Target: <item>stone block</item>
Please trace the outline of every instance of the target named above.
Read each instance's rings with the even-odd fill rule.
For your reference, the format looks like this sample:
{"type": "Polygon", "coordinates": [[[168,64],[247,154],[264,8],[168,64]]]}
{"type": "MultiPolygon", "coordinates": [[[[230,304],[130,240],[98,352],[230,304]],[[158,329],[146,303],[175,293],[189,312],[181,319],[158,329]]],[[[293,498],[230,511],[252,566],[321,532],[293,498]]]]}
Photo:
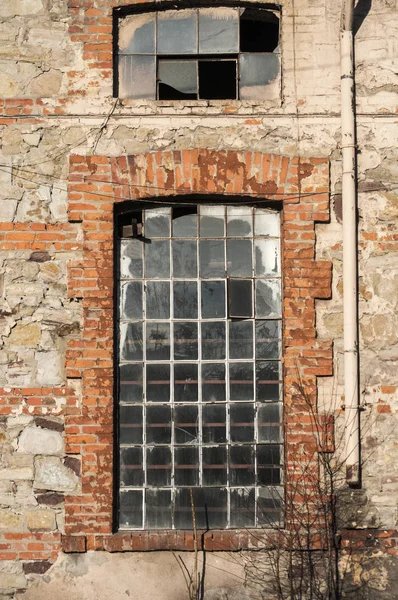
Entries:
{"type": "Polygon", "coordinates": [[[68,468],[62,463],[60,458],[56,457],[39,457],[35,459],[35,473],[34,488],[37,489],[71,493],[76,493],[79,487],[79,478],[68,468]]]}
{"type": "Polygon", "coordinates": [[[40,12],[43,8],[43,4],[42,0],[2,0],[0,7],[0,17],[22,16],[35,15],[40,12]]]}
{"type": "Polygon", "coordinates": [[[18,323],[12,330],[10,335],[8,341],[10,347],[27,347],[32,348],[37,347],[40,341],[40,327],[38,323],[18,323]]]}
{"type": "Polygon", "coordinates": [[[28,527],[30,531],[53,531],[56,527],[55,511],[46,509],[36,509],[32,510],[25,511],[26,518],[28,527]]]}
{"type": "Polygon", "coordinates": [[[22,433],[19,438],[18,445],[18,451],[30,454],[41,455],[63,455],[64,451],[64,444],[62,436],[59,432],[47,429],[43,429],[38,427],[27,427],[22,433]]]}
{"type": "Polygon", "coordinates": [[[22,467],[5,468],[0,470],[0,480],[18,481],[19,480],[33,480],[33,467],[26,466],[22,467]]]}
{"type": "Polygon", "coordinates": [[[5,222],[12,222],[15,216],[17,205],[17,200],[8,200],[6,199],[1,201],[0,206],[0,221],[5,222]]]}
{"type": "Polygon", "coordinates": [[[27,583],[26,577],[22,574],[14,573],[0,573],[0,588],[7,589],[11,588],[20,589],[26,587],[27,583]]]}
{"type": "Polygon", "coordinates": [[[44,97],[52,96],[58,93],[60,89],[62,82],[62,71],[54,69],[50,69],[49,71],[43,73],[37,77],[33,80],[30,86],[32,93],[44,97]]]}
{"type": "Polygon", "coordinates": [[[62,364],[62,356],[56,351],[49,351],[47,352],[36,352],[35,356],[37,363],[37,382],[41,385],[57,385],[63,383],[62,364]]]}
{"type": "Polygon", "coordinates": [[[25,521],[23,516],[8,509],[0,509],[0,532],[18,532],[22,531],[25,527],[25,521]]]}

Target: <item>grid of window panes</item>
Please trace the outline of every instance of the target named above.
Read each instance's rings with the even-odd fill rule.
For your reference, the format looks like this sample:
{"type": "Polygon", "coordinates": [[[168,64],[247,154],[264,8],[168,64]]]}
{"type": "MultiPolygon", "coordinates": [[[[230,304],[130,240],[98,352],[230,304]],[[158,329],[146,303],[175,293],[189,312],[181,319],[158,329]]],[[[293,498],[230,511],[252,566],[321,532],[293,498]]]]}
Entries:
{"type": "Polygon", "coordinates": [[[279,30],[279,12],[259,8],[219,7],[171,10],[128,15],[119,19],[118,36],[118,58],[119,96],[125,98],[172,100],[179,99],[263,99],[265,86],[279,80],[280,68],[279,30]]]}
{"type": "Polygon", "coordinates": [[[279,521],[281,514],[281,454],[282,432],[281,375],[281,313],[280,218],[277,212],[246,206],[201,205],[192,209],[164,207],[142,211],[143,233],[139,238],[120,240],[120,323],[119,377],[120,443],[120,527],[129,529],[192,528],[190,492],[192,487],[198,528],[252,527],[279,521]]]}

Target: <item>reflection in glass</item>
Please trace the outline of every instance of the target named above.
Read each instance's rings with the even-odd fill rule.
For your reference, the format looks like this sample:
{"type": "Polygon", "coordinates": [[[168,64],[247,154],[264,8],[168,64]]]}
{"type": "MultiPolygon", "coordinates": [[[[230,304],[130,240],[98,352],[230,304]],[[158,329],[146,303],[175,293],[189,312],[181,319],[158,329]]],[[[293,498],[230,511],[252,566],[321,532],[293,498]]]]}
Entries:
{"type": "Polygon", "coordinates": [[[206,319],[211,318],[221,318],[225,317],[225,281],[201,281],[201,296],[202,318],[206,319]]]}
{"type": "Polygon", "coordinates": [[[121,323],[120,327],[121,333],[121,350],[120,348],[121,359],[127,361],[138,361],[143,359],[143,323],[121,323]]]}
{"type": "Polygon", "coordinates": [[[203,322],[201,326],[202,333],[201,337],[202,341],[202,359],[205,360],[224,359],[226,355],[226,342],[225,321],[221,321],[217,322],[203,322]]]}
{"type": "Polygon", "coordinates": [[[144,482],[144,475],[142,465],[143,464],[142,457],[142,448],[122,448],[120,454],[120,482],[122,486],[141,486],[144,482]]]}
{"type": "Polygon", "coordinates": [[[118,35],[119,53],[134,54],[155,54],[155,13],[140,14],[130,15],[124,18],[119,21],[119,30],[118,35]]]}
{"type": "Polygon", "coordinates": [[[281,317],[281,285],[280,280],[256,280],[256,317],[263,318],[271,317],[276,318],[281,317]]]}
{"type": "Polygon", "coordinates": [[[154,238],[165,237],[170,237],[170,230],[171,216],[170,218],[171,208],[158,208],[156,209],[152,209],[148,211],[145,211],[145,237],[150,239],[154,238]]]}
{"type": "Polygon", "coordinates": [[[234,277],[252,277],[252,240],[235,240],[227,240],[227,271],[229,276],[234,277]]]}
{"type": "Polygon", "coordinates": [[[282,413],[281,404],[277,403],[259,405],[258,410],[258,440],[261,442],[273,442],[278,443],[282,441],[282,413]]]}
{"type": "Polygon", "coordinates": [[[224,225],[225,207],[221,206],[200,206],[200,237],[224,237],[224,225]]]}
{"type": "Polygon", "coordinates": [[[257,464],[258,480],[260,484],[267,485],[277,485],[281,483],[280,469],[279,467],[281,463],[280,450],[280,446],[268,444],[266,445],[257,445],[257,464]]]}
{"type": "Polygon", "coordinates": [[[123,284],[121,288],[121,312],[122,318],[133,319],[138,319],[142,318],[142,283],[135,281],[123,284]]]}
{"type": "Polygon", "coordinates": [[[239,33],[239,20],[238,9],[221,7],[223,8],[217,8],[201,9],[199,12],[199,53],[208,53],[212,54],[221,53],[237,53],[239,49],[238,47],[239,33]]]}
{"type": "Polygon", "coordinates": [[[254,225],[255,223],[254,231],[256,236],[265,236],[280,237],[280,214],[278,213],[256,208],[254,212],[254,225]]]}
{"type": "Polygon", "coordinates": [[[203,402],[221,402],[225,401],[226,396],[225,363],[208,363],[206,364],[202,364],[202,398],[203,402]]]}
{"type": "Polygon", "coordinates": [[[146,327],[146,356],[147,360],[170,360],[170,325],[166,323],[147,322],[146,327]]]}
{"type": "Polygon", "coordinates": [[[170,399],[170,364],[146,364],[146,402],[168,402],[170,399]]]}
{"type": "Polygon", "coordinates": [[[159,54],[197,54],[197,14],[195,10],[186,10],[180,11],[170,10],[158,13],[158,45],[157,49],[159,54]]]}
{"type": "Polygon", "coordinates": [[[254,406],[250,404],[234,403],[230,405],[230,434],[232,442],[254,442],[254,406]]]}
{"type": "Polygon", "coordinates": [[[171,510],[171,490],[160,489],[158,490],[146,489],[146,529],[168,529],[172,527],[171,510]]]}
{"type": "Polygon", "coordinates": [[[225,277],[225,243],[221,240],[200,240],[200,276],[204,278],[225,277]]]}
{"type": "Polygon", "coordinates": [[[266,239],[262,240],[255,240],[255,272],[256,276],[272,276],[280,274],[280,244],[279,239],[266,239]]]}
{"type": "Polygon", "coordinates": [[[178,278],[197,278],[197,241],[181,240],[173,240],[172,244],[173,250],[173,277],[178,278]]]}
{"type": "Polygon", "coordinates": [[[229,317],[234,318],[249,318],[253,316],[252,280],[230,279],[228,281],[228,303],[229,317]]]}
{"type": "MultiPolygon", "coordinates": [[[[193,500],[195,508],[195,515],[196,525],[198,529],[212,529],[225,528],[227,524],[227,493],[226,489],[214,488],[193,488],[193,500]]],[[[175,501],[175,529],[192,529],[191,501],[189,488],[181,488],[176,490],[175,501]]]]}
{"type": "Polygon", "coordinates": [[[181,447],[174,449],[175,484],[183,486],[194,486],[199,484],[199,451],[198,447],[181,447]]]}
{"type": "Polygon", "coordinates": [[[174,322],[174,356],[175,360],[197,360],[198,356],[198,328],[197,323],[181,322],[174,322]]]}
{"type": "Polygon", "coordinates": [[[195,402],[198,398],[198,364],[176,364],[174,367],[174,402],[195,402]]]}
{"type": "Polygon", "coordinates": [[[252,235],[252,208],[248,207],[237,207],[227,206],[227,237],[244,237],[252,235]]]}
{"type": "MultiPolygon", "coordinates": [[[[196,238],[198,234],[198,218],[197,211],[189,208],[173,208],[173,218],[172,222],[173,228],[173,236],[179,238],[179,237],[186,238],[196,238]]],[[[195,72],[195,78],[196,76],[196,70],[195,72]]]]}
{"type": "Polygon", "coordinates": [[[254,401],[253,363],[249,362],[239,362],[237,363],[230,363],[229,367],[230,371],[230,400],[254,401]]]}
{"type": "Polygon", "coordinates": [[[141,278],[143,275],[143,262],[142,260],[143,244],[140,240],[128,240],[130,241],[123,240],[121,243],[121,258],[120,262],[121,278],[141,278]]]}
{"type": "Polygon", "coordinates": [[[205,443],[226,443],[226,406],[223,404],[208,404],[202,406],[202,419],[203,441],[205,443]]]}
{"type": "Polygon", "coordinates": [[[170,283],[161,281],[148,281],[145,286],[146,298],[146,317],[149,319],[168,319],[170,316],[170,283]]]}
{"type": "Polygon", "coordinates": [[[119,522],[121,527],[138,528],[142,528],[143,524],[143,490],[129,490],[127,491],[121,491],[120,493],[119,522]]]}
{"type": "Polygon", "coordinates": [[[265,97],[269,97],[270,92],[273,92],[272,97],[277,97],[279,93],[280,58],[278,54],[251,53],[241,54],[239,58],[240,62],[240,98],[243,100],[260,99],[265,97]],[[275,82],[277,86],[275,90],[269,88],[268,86],[271,82],[275,82]]]}
{"type": "Polygon", "coordinates": [[[255,322],[256,354],[256,358],[279,358],[280,352],[280,325],[279,321],[273,320],[262,321],[258,320],[255,322]]]}
{"type": "Polygon", "coordinates": [[[175,444],[192,444],[198,442],[199,429],[198,416],[198,405],[180,405],[174,407],[174,426],[175,444]]]}
{"type": "Polygon", "coordinates": [[[158,279],[170,277],[170,255],[169,251],[170,245],[170,241],[153,241],[150,243],[145,243],[145,276],[148,278],[158,279]]]}
{"type": "Polygon", "coordinates": [[[227,448],[224,446],[214,446],[212,447],[204,447],[202,451],[203,453],[203,485],[225,485],[227,482],[227,448]]]}
{"type": "Polygon", "coordinates": [[[279,395],[279,387],[275,384],[280,380],[280,363],[277,361],[258,361],[256,364],[256,395],[258,400],[261,401],[277,400],[279,395]],[[278,396],[275,397],[276,392],[278,396]]]}
{"type": "Polygon", "coordinates": [[[163,486],[170,485],[171,481],[171,451],[169,447],[153,447],[146,449],[147,479],[147,484],[153,486],[163,486]]]}
{"type": "Polygon", "coordinates": [[[152,100],[156,100],[156,57],[147,55],[119,55],[119,98],[136,98],[152,100]]]}
{"type": "Polygon", "coordinates": [[[255,482],[254,457],[254,446],[250,445],[244,446],[230,446],[230,458],[229,462],[230,472],[230,481],[231,485],[253,485],[255,482]]]}
{"type": "Polygon", "coordinates": [[[124,364],[119,367],[119,399],[121,403],[141,403],[143,395],[143,364],[124,364]]]}
{"type": "Polygon", "coordinates": [[[236,489],[232,489],[230,493],[230,523],[231,527],[253,527],[255,524],[255,492],[254,488],[251,489],[240,488],[236,489]]]}
{"type": "Polygon", "coordinates": [[[179,281],[173,283],[174,299],[174,318],[185,319],[196,319],[198,316],[198,301],[197,282],[187,281],[179,281]]]}
{"type": "Polygon", "coordinates": [[[231,320],[229,323],[229,359],[238,359],[253,358],[253,321],[239,320],[231,320]]]}
{"type": "Polygon", "coordinates": [[[120,406],[119,412],[120,416],[120,443],[125,444],[142,444],[143,428],[143,423],[142,406],[120,406]]]}
{"type": "Polygon", "coordinates": [[[146,442],[149,444],[153,443],[158,444],[171,444],[171,407],[163,405],[148,405],[146,411],[146,442]]]}
{"type": "Polygon", "coordinates": [[[273,486],[271,487],[258,488],[257,513],[258,524],[262,526],[272,526],[276,524],[281,524],[283,514],[284,494],[284,490],[280,487],[273,486]]]}

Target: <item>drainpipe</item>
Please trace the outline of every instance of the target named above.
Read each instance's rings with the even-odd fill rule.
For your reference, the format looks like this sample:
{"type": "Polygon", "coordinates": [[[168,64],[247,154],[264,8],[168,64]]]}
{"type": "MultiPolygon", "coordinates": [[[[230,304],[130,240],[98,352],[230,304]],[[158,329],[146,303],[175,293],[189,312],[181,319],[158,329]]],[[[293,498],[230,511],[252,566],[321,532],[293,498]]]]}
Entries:
{"type": "Polygon", "coordinates": [[[343,229],[343,273],[344,295],[344,370],[345,392],[345,446],[346,480],[349,486],[358,486],[360,482],[360,447],[358,353],[357,264],[357,232],[356,180],[355,92],[354,87],[354,50],[353,17],[355,0],[343,0],[341,27],[341,119],[342,141],[341,145],[343,170],[342,179],[343,229]]]}

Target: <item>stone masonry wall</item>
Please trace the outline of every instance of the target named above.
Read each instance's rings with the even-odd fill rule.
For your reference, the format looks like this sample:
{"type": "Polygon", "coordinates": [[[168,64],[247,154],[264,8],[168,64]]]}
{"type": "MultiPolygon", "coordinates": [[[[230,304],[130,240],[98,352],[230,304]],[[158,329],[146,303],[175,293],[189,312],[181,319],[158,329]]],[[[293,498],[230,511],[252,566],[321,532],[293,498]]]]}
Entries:
{"type": "MultiPolygon", "coordinates": [[[[224,156],[238,156],[258,184],[277,179],[281,165],[266,179],[255,161],[271,155],[301,164],[330,165],[330,181],[320,192],[329,192],[330,218],[313,219],[306,242],[314,249],[308,260],[333,265],[331,294],[312,294],[310,319],[317,332],[311,343],[320,350],[311,358],[316,364],[318,410],[336,417],[335,445],[339,451],[343,413],[342,322],[342,258],[339,55],[340,4],[329,0],[281,0],[282,93],[280,101],[266,102],[213,101],[165,102],[119,101],[112,97],[112,8],[129,4],[126,0],[1,0],[0,11],[0,489],[0,598],[27,597],[53,597],[77,599],[100,598],[109,575],[117,599],[139,588],[139,600],[185,597],[183,585],[174,595],[161,584],[166,571],[180,577],[161,548],[191,549],[191,539],[134,541],[133,536],[111,536],[111,422],[100,412],[110,410],[111,341],[104,333],[104,303],[112,283],[111,262],[94,255],[94,264],[87,262],[90,244],[107,244],[111,236],[113,197],[119,192],[110,182],[101,184],[102,201],[90,196],[90,188],[78,190],[81,174],[119,164],[129,156],[137,157],[140,172],[149,155],[160,166],[203,148],[213,151],[213,162],[224,156]],[[142,550],[159,549],[153,556],[156,571],[142,552],[118,554],[121,550],[142,550]],[[88,281],[96,280],[100,268],[103,279],[90,297],[88,281]],[[94,203],[107,218],[87,218],[94,203]],[[129,585],[122,590],[118,570],[126,574],[129,585]],[[333,343],[333,378],[330,366],[330,339],[333,343]],[[83,592],[79,581],[89,584],[94,592],[83,592]],[[104,454],[89,449],[90,444],[103,446],[104,454]],[[153,587],[145,584],[147,576],[159,582],[153,587]],[[88,417],[88,422],[73,423],[73,417],[88,417]],[[90,413],[98,412],[96,423],[90,422],[90,413]],[[92,485],[101,491],[90,499],[92,485]],[[104,368],[103,379],[95,379],[104,368]]],[[[356,73],[357,91],[361,398],[363,485],[361,490],[342,490],[352,509],[346,512],[342,542],[348,585],[358,592],[366,583],[368,598],[396,598],[398,451],[395,439],[398,407],[396,364],[398,357],[398,241],[397,96],[398,4],[396,0],[358,1],[356,11],[356,73]]],[[[239,588],[245,575],[241,568],[226,562],[226,554],[214,553],[209,570],[210,588],[239,588]]],[[[160,192],[148,173],[141,176],[149,194],[160,192]]],[[[210,542],[214,550],[231,547],[229,537],[210,542]]],[[[236,164],[226,176],[236,182],[243,172],[236,164]]],[[[293,204],[283,212],[297,219],[297,205],[293,204]]],[[[284,240],[297,250],[297,232],[284,240]]],[[[246,548],[245,532],[232,542],[246,548]]],[[[259,192],[270,194],[276,189],[268,187],[259,192]]],[[[139,196],[131,185],[126,193],[139,196]]],[[[193,173],[186,180],[188,187],[195,178],[193,173]]],[[[311,175],[302,183],[311,187],[311,175]]]]}

